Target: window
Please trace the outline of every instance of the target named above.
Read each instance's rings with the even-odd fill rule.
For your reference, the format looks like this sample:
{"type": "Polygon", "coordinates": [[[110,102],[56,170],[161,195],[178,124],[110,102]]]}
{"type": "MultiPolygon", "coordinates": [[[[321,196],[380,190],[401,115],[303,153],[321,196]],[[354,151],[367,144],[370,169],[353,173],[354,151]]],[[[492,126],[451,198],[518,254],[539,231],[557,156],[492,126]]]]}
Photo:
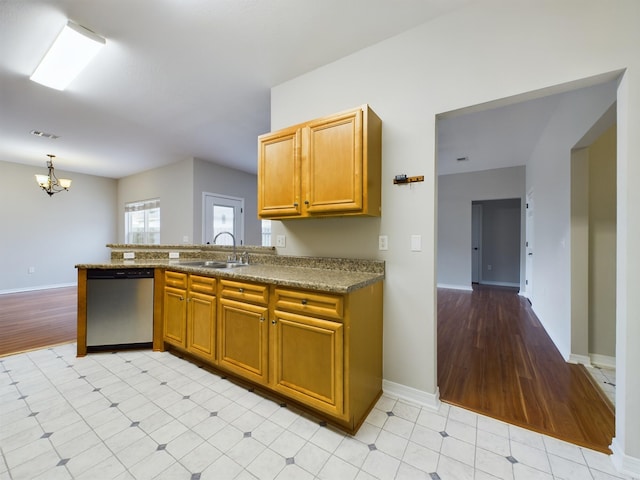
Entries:
{"type": "Polygon", "coordinates": [[[130,244],[160,244],[160,199],[149,200],[133,202],[125,204],[125,243],[130,244]]]}
{"type": "Polygon", "coordinates": [[[263,220],[261,221],[262,231],[262,246],[271,246],[271,220],[263,220]]]}

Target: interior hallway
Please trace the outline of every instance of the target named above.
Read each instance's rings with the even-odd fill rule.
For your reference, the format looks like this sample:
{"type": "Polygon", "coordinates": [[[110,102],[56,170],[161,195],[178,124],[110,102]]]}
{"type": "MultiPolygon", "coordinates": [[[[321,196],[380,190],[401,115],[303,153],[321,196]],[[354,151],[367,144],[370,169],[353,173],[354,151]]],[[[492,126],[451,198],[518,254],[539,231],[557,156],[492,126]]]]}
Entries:
{"type": "Polygon", "coordinates": [[[442,400],[495,418],[580,445],[607,453],[613,436],[615,423],[613,407],[604,394],[594,383],[584,366],[565,362],[525,299],[514,289],[474,285],[473,292],[445,289],[438,290],[438,383],[442,400]]]}

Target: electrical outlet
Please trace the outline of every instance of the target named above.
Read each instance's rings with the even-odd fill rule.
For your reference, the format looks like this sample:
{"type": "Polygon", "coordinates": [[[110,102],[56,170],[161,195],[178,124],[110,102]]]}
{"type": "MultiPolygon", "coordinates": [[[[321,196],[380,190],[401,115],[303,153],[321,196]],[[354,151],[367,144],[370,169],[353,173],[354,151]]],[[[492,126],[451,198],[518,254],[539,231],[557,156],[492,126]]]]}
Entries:
{"type": "Polygon", "coordinates": [[[169,259],[179,259],[179,252],[169,252],[169,259]]]}
{"type": "Polygon", "coordinates": [[[34,266],[30,266],[29,268],[28,266],[28,274],[32,274],[35,273],[35,268],[34,266]]]}
{"type": "Polygon", "coordinates": [[[379,250],[384,251],[388,250],[388,236],[386,235],[380,235],[378,241],[379,239],[379,245],[378,243],[379,250]]]}
{"type": "Polygon", "coordinates": [[[487,270],[492,270],[492,265],[490,264],[487,265],[487,270]]]}
{"type": "Polygon", "coordinates": [[[135,252],[124,252],[123,257],[125,259],[135,259],[135,252]]]}
{"type": "Polygon", "coordinates": [[[277,235],[276,238],[276,247],[282,247],[282,248],[286,247],[286,236],[284,235],[277,235]]]}

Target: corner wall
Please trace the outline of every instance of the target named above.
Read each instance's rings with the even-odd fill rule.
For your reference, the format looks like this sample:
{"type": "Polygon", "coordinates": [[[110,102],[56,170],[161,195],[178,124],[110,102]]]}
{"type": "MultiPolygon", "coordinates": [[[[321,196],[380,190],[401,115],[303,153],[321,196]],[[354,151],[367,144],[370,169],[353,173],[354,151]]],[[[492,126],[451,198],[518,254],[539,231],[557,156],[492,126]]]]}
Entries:
{"type": "Polygon", "coordinates": [[[212,193],[244,198],[245,202],[244,221],[244,237],[245,245],[261,245],[262,240],[261,233],[261,223],[257,216],[257,175],[251,174],[214,164],[200,159],[194,159],[193,195],[193,223],[194,227],[193,242],[197,244],[202,243],[203,193],[212,193]]]}
{"type": "Polygon", "coordinates": [[[194,230],[193,221],[194,204],[193,199],[193,183],[194,159],[188,159],[183,161],[153,169],[123,178],[118,181],[118,202],[117,206],[118,218],[118,237],[116,243],[124,243],[124,205],[129,202],[158,198],[160,199],[161,231],[161,243],[168,244],[192,243],[194,230]],[[187,242],[182,241],[185,236],[190,240],[187,242]]]}

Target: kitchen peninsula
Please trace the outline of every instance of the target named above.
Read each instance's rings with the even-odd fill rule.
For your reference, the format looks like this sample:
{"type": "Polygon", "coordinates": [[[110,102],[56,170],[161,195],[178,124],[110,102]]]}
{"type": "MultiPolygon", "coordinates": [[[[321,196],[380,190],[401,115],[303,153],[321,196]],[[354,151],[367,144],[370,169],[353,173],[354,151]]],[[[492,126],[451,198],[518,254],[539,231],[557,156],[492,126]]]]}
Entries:
{"type": "Polygon", "coordinates": [[[382,288],[384,276],[384,261],[280,256],[271,247],[243,247],[249,263],[241,266],[226,264],[229,247],[218,246],[176,245],[140,246],[112,244],[110,261],[102,264],[78,264],[78,356],[87,355],[87,272],[102,269],[149,269],[153,271],[153,349],[159,351],[169,350],[193,362],[250,384],[269,394],[293,403],[350,432],[356,431],[382,392],[382,288]]]}

